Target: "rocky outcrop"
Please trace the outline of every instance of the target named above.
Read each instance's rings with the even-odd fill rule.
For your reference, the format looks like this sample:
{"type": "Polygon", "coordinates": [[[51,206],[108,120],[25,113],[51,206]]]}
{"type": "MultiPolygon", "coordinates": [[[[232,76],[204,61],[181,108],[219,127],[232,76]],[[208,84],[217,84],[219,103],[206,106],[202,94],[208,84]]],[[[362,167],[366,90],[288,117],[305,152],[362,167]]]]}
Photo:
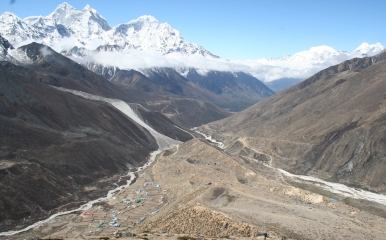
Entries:
{"type": "Polygon", "coordinates": [[[151,228],[151,230],[155,232],[160,230],[172,233],[194,235],[198,233],[201,235],[208,237],[217,237],[234,236],[253,237],[261,234],[251,225],[234,220],[221,213],[212,211],[204,207],[197,206],[180,209],[161,221],[157,221],[149,224],[145,227],[151,228]]]}

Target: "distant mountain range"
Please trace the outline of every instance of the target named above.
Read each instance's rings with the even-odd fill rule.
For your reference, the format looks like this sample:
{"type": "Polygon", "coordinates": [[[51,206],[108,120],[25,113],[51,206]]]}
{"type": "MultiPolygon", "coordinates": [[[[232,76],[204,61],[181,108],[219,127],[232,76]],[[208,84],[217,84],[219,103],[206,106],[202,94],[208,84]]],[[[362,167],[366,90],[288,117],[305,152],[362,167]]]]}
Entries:
{"type": "Polygon", "coordinates": [[[142,16],[137,19],[124,24],[120,24],[115,27],[110,27],[105,19],[94,9],[88,5],[81,11],[76,9],[67,3],[62,3],[51,14],[45,17],[39,16],[28,17],[24,19],[21,19],[11,12],[6,12],[0,16],[0,30],[3,36],[16,46],[26,42],[35,41],[52,47],[57,51],[73,49],[73,47],[82,48],[93,50],[100,46],[114,46],[114,49],[124,52],[130,50],[138,50],[143,51],[150,50],[159,52],[165,54],[176,52],[206,56],[215,57],[213,54],[196,44],[188,42],[182,38],[179,32],[166,23],[161,23],[151,16],[142,16]],[[63,38],[68,38],[64,44],[63,38]]]}
{"type": "MultiPolygon", "coordinates": [[[[134,70],[127,70],[114,67],[106,67],[99,64],[87,63],[85,67],[109,81],[99,91],[112,93],[111,84],[118,85],[121,91],[119,98],[138,103],[152,110],[161,112],[180,125],[189,128],[197,126],[229,116],[234,112],[240,111],[275,93],[252,75],[241,72],[230,72],[208,71],[205,74],[193,68],[176,70],[172,68],[153,68],[134,70]]],[[[26,50],[30,44],[15,48],[4,38],[0,36],[0,60],[7,61],[17,65],[28,67],[32,64],[37,64],[38,58],[26,50]]],[[[72,61],[65,56],[58,54],[48,46],[34,43],[36,47],[35,52],[54,61],[72,61]]],[[[63,74],[79,67],[67,63],[61,67],[63,74]]],[[[83,77],[83,73],[78,73],[78,77],[83,77]]],[[[77,86],[67,86],[72,89],[77,86]]],[[[96,87],[94,83],[90,86],[96,87]]]]}
{"type": "Polygon", "coordinates": [[[11,12],[6,12],[0,15],[0,33],[15,47],[34,41],[44,44],[82,64],[103,67],[117,67],[128,70],[133,69],[137,70],[156,67],[166,67],[178,69],[197,69],[199,74],[212,70],[234,72],[246,72],[265,82],[277,80],[293,79],[285,84],[280,83],[273,87],[278,91],[282,90],[280,86],[292,85],[290,83],[300,81],[325,68],[356,57],[372,56],[385,49],[380,43],[374,44],[363,43],[358,48],[351,52],[339,51],[327,46],[313,47],[306,51],[277,58],[237,61],[222,59],[197,44],[186,41],[181,35],[179,31],[174,29],[168,23],[161,23],[151,16],[142,16],[135,20],[112,27],[108,23],[96,10],[87,5],[82,10],[78,10],[67,3],[62,3],[54,11],[46,17],[40,16],[34,16],[21,19],[11,12]]]}
{"type": "Polygon", "coordinates": [[[222,118],[252,105],[260,100],[275,93],[250,74],[239,71],[219,71],[208,69],[199,69],[188,65],[192,59],[198,63],[209,66],[211,61],[224,61],[195,43],[191,43],[182,38],[181,34],[166,23],[161,23],[151,16],[142,16],[135,20],[111,28],[105,19],[94,9],[87,5],[83,10],[77,10],[65,2],[56,8],[54,12],[47,16],[29,17],[20,20],[15,14],[8,12],[0,15],[0,34],[16,48],[8,53],[4,50],[3,59],[19,65],[27,64],[31,61],[19,47],[34,41],[50,47],[54,50],[86,67],[90,70],[119,85],[131,94],[137,97],[136,101],[151,108],[158,109],[152,102],[156,100],[160,102],[168,102],[168,107],[164,106],[160,109],[176,122],[188,127],[192,127],[222,118]],[[180,105],[187,100],[193,108],[188,109],[180,105]],[[207,106],[209,112],[203,111],[199,106],[207,106]],[[186,61],[185,65],[179,64],[186,61]],[[195,113],[193,119],[191,113],[195,113]],[[193,103],[191,101],[202,101],[193,103]]]}
{"type": "Polygon", "coordinates": [[[328,46],[323,46],[313,47],[308,50],[297,53],[293,55],[286,55],[282,57],[278,58],[262,59],[258,60],[261,62],[268,62],[282,61],[301,62],[305,61],[315,63],[322,63],[327,61],[331,59],[336,59],[340,57],[344,57],[351,58],[349,57],[369,56],[373,56],[385,49],[380,43],[372,44],[371,45],[365,42],[357,48],[352,52],[342,51],[338,51],[328,46]]]}
{"type": "MultiPolygon", "coordinates": [[[[308,50],[302,51],[293,55],[286,55],[282,57],[265,59],[252,60],[249,62],[256,64],[261,64],[267,68],[269,68],[269,70],[259,75],[260,79],[264,79],[264,82],[277,92],[282,90],[291,85],[307,78],[321,70],[326,68],[354,58],[371,57],[383,51],[384,47],[379,43],[373,44],[363,43],[352,52],[344,51],[338,51],[328,46],[324,46],[312,47],[308,50]]],[[[252,73],[254,76],[258,75],[252,73]]]]}

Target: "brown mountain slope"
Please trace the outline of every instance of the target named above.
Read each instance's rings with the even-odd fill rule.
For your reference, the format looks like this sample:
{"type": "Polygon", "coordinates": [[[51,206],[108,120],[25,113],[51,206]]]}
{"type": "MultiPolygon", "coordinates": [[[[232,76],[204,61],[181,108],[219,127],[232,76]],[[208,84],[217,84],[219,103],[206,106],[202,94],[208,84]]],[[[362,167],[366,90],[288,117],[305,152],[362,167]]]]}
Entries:
{"type": "Polygon", "coordinates": [[[143,106],[152,111],[161,113],[177,124],[188,129],[221,119],[222,119],[233,114],[209,102],[197,100],[190,98],[175,96],[167,94],[159,94],[150,92],[142,92],[137,89],[131,88],[127,88],[123,86],[122,89],[134,101],[139,103],[143,106]]]}
{"type": "Polygon", "coordinates": [[[111,98],[116,98],[130,102],[133,101],[116,86],[99,75],[94,73],[86,68],[66,57],[56,52],[51,48],[41,44],[34,42],[18,48],[17,51],[25,53],[26,57],[31,61],[27,63],[16,64],[52,77],[46,79],[46,83],[52,85],[76,90],[111,98]]]}
{"type": "MultiPolygon", "coordinates": [[[[156,141],[150,133],[112,106],[103,102],[87,100],[53,88],[58,86],[131,102],[130,98],[119,88],[102,77],[43,45],[34,43],[18,48],[19,53],[26,56],[22,63],[17,62],[21,67],[8,62],[0,62],[0,231],[18,228],[32,223],[57,211],[78,206],[88,200],[106,194],[107,190],[112,189],[118,177],[127,172],[129,168],[143,165],[151,151],[158,149],[156,141]]],[[[142,119],[150,124],[156,131],[181,141],[190,140],[192,136],[179,128],[164,115],[141,108],[138,112],[142,119]]],[[[124,184],[123,180],[118,184],[124,184]]]]}
{"type": "MultiPolygon", "coordinates": [[[[158,148],[156,141],[149,132],[141,127],[112,106],[103,102],[87,100],[66,92],[60,91],[46,84],[52,80],[52,76],[16,66],[8,62],[0,62],[0,231],[10,230],[30,224],[57,211],[79,205],[89,199],[93,199],[105,194],[109,190],[113,188],[118,176],[127,172],[129,168],[143,165],[150,153],[158,148]]],[[[192,139],[191,135],[175,127],[174,123],[161,114],[142,109],[139,113],[143,113],[142,118],[160,132],[182,141],[192,139]]]]}
{"type": "Polygon", "coordinates": [[[120,112],[107,104],[93,101],[89,101],[55,89],[43,83],[48,77],[29,70],[6,62],[1,62],[0,67],[0,215],[1,231],[8,229],[21,219],[28,218],[23,224],[27,224],[47,215],[53,209],[71,202],[79,202],[102,194],[113,183],[104,183],[99,181],[127,171],[130,166],[136,166],[145,161],[149,153],[158,148],[155,140],[147,131],[138,126],[120,112]],[[99,186],[92,191],[85,191],[86,186],[99,186]]]}
{"type": "Polygon", "coordinates": [[[86,66],[91,70],[107,79],[118,86],[125,91],[127,96],[151,110],[161,111],[167,116],[175,122],[187,128],[191,128],[224,118],[231,115],[233,111],[240,111],[254,104],[264,98],[272,95],[274,92],[253,76],[240,72],[234,73],[228,72],[210,71],[204,76],[200,75],[195,69],[184,69],[187,71],[182,75],[174,69],[161,67],[157,68],[141,69],[142,73],[134,70],[126,70],[110,67],[106,67],[96,64],[88,63],[86,66]]]}
{"type": "Polygon", "coordinates": [[[147,77],[141,73],[134,70],[117,70],[111,81],[124,91],[130,98],[151,110],[160,112],[164,114],[176,123],[187,128],[198,126],[230,116],[232,114],[210,102],[218,97],[209,91],[201,88],[189,82],[175,71],[171,69],[163,69],[163,71],[169,73],[164,76],[154,74],[152,78],[147,77]]]}
{"type": "Polygon", "coordinates": [[[229,151],[239,155],[243,149],[247,145],[255,151],[264,153],[272,157],[272,164],[295,173],[313,175],[378,192],[386,192],[386,181],[384,177],[386,168],[386,61],[381,61],[386,53],[382,53],[374,58],[354,59],[329,68],[318,73],[306,80],[288,89],[262,101],[238,114],[217,122],[208,125],[204,130],[225,141],[229,151]]]}
{"type": "MultiPolygon", "coordinates": [[[[31,74],[42,74],[45,78],[37,77],[36,76],[37,82],[43,83],[57,87],[61,87],[81,91],[92,94],[126,101],[131,103],[136,101],[128,94],[122,88],[122,86],[117,86],[79,64],[67,58],[44,45],[33,42],[33,43],[18,48],[18,52],[23,52],[30,61],[22,63],[18,62],[18,64],[36,72],[31,74]]],[[[176,139],[184,141],[192,138],[191,135],[174,126],[174,123],[170,121],[165,122],[165,116],[156,112],[147,112],[147,118],[158,119],[154,122],[162,122],[167,128],[171,128],[164,134],[176,139]]],[[[163,124],[158,123],[153,126],[155,130],[162,130],[159,126],[163,124]]]]}

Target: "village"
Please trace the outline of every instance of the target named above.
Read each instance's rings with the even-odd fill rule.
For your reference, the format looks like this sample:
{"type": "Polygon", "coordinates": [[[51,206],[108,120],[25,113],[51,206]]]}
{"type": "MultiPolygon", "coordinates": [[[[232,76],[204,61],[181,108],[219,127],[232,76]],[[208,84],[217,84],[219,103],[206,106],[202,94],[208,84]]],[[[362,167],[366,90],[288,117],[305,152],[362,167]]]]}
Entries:
{"type": "Polygon", "coordinates": [[[157,214],[164,203],[167,190],[162,190],[161,185],[151,182],[144,182],[143,185],[137,183],[127,188],[115,193],[113,197],[106,202],[97,203],[90,209],[79,214],[75,219],[70,222],[60,230],[50,235],[43,238],[44,239],[82,238],[89,239],[95,238],[99,239],[104,236],[129,237],[133,236],[131,229],[145,220],[147,216],[157,214]]]}

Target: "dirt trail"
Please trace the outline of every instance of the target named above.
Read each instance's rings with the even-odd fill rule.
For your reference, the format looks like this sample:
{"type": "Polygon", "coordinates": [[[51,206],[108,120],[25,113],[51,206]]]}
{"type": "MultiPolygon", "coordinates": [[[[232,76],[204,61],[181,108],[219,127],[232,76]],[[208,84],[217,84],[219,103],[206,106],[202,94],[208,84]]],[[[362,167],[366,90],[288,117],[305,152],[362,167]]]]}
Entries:
{"type": "MultiPolygon", "coordinates": [[[[114,236],[118,234],[128,237],[134,234],[152,239],[174,239],[178,236],[184,235],[200,237],[254,237],[262,239],[267,235],[272,239],[383,239],[386,234],[385,226],[386,219],[347,205],[341,202],[331,201],[328,197],[289,185],[270,176],[278,171],[272,167],[272,156],[267,164],[260,164],[245,157],[233,156],[201,139],[194,139],[161,153],[156,157],[157,152],[153,153],[155,161],[152,166],[138,169],[141,173],[136,183],[113,194],[112,198],[89,209],[96,216],[92,220],[80,215],[75,215],[69,220],[65,216],[53,219],[32,231],[48,240],[51,236],[60,237],[77,237],[114,236]],[[159,191],[151,194],[152,199],[146,199],[144,206],[127,209],[126,199],[134,200],[136,190],[140,190],[144,183],[149,181],[162,184],[159,191]],[[117,219],[122,226],[116,227],[99,227],[100,222],[113,217],[111,210],[118,211],[117,219]]],[[[210,137],[205,138],[216,144],[220,143],[210,137]]],[[[280,171],[280,177],[288,176],[280,171]]],[[[143,194],[148,190],[142,189],[143,194]]],[[[267,154],[257,151],[258,154],[267,154]]]]}
{"type": "Polygon", "coordinates": [[[260,163],[261,171],[246,168],[232,157],[221,150],[208,144],[205,140],[194,139],[159,154],[153,165],[143,171],[135,184],[118,192],[107,202],[89,209],[95,216],[92,221],[81,215],[74,215],[70,221],[63,216],[33,230],[32,234],[41,234],[46,240],[50,237],[76,236],[85,238],[107,236],[111,237],[121,234],[124,239],[135,234],[151,239],[176,239],[180,237],[205,237],[216,238],[225,237],[242,239],[247,238],[264,239],[265,233],[272,239],[383,239],[386,234],[385,226],[386,220],[340,202],[334,202],[323,196],[270,179],[267,175],[261,174],[266,167],[260,163]],[[127,211],[127,206],[121,201],[133,198],[134,190],[143,189],[143,184],[148,181],[161,184],[160,191],[153,196],[157,201],[162,199],[162,203],[148,199],[142,207],[127,211]],[[121,227],[97,227],[98,221],[108,222],[113,217],[112,210],[121,212],[117,215],[121,227]],[[132,225],[133,220],[141,218],[141,216],[147,216],[142,222],[132,225]],[[155,214],[150,213],[156,210],[160,210],[155,214]]]}
{"type": "MultiPolygon", "coordinates": [[[[194,139],[173,149],[174,153],[161,155],[154,166],[150,169],[156,180],[167,185],[169,202],[161,209],[162,213],[140,225],[138,230],[154,232],[163,231],[181,234],[187,231],[191,234],[205,234],[209,236],[218,237],[222,234],[250,237],[258,233],[268,233],[272,239],[280,239],[284,237],[296,239],[352,239],[365,238],[382,239],[386,232],[381,225],[386,223],[385,219],[346,205],[340,202],[333,202],[327,197],[272,180],[267,176],[260,175],[238,164],[232,157],[200,140],[194,139]],[[252,230],[245,232],[212,232],[199,218],[191,222],[182,219],[191,218],[190,213],[196,211],[197,208],[219,213],[230,219],[228,225],[234,221],[241,225],[246,224],[252,230]],[[215,189],[224,189],[214,194],[215,189]],[[369,221],[370,226],[363,223],[369,221]]],[[[207,225],[216,224],[217,218],[208,216],[203,220],[207,225]]],[[[261,164],[261,169],[268,168],[261,164]]]]}

